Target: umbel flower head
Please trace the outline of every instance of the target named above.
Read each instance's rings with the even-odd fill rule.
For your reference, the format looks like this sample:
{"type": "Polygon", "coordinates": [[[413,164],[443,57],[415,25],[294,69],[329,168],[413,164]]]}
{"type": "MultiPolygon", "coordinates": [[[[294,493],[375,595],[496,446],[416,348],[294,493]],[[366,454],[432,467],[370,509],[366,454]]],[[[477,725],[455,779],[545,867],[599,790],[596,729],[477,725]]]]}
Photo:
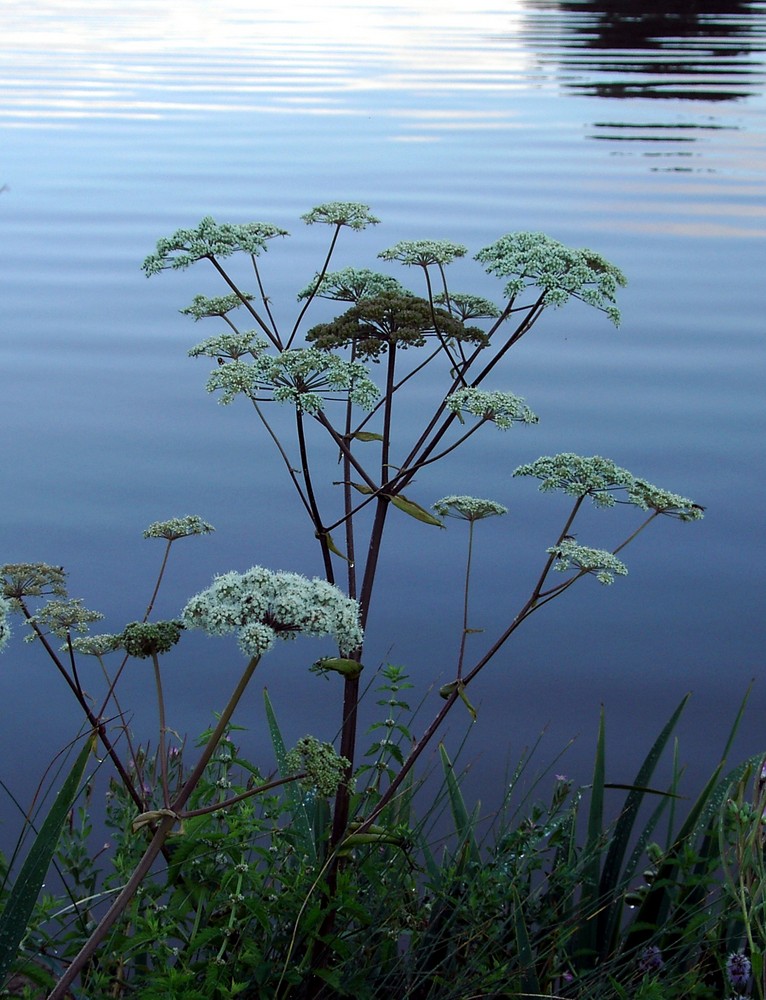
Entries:
{"type": "Polygon", "coordinates": [[[286,231],[268,223],[256,222],[240,224],[219,224],[210,216],[202,219],[196,228],[180,228],[169,237],[161,238],[157,243],[156,252],[145,259],[142,266],[146,275],[151,276],[167,269],[184,269],[201,259],[227,258],[237,252],[243,252],[255,256],[267,249],[267,241],[275,237],[289,235],[286,231]]]}
{"type": "MultiPolygon", "coordinates": [[[[104,615],[99,612],[89,610],[83,607],[81,599],[71,599],[63,600],[51,599],[29,619],[30,624],[35,623],[42,632],[48,631],[59,638],[65,639],[73,632],[86,633],[91,623],[103,619],[104,615]]],[[[33,641],[37,636],[37,632],[33,632],[27,637],[28,641],[33,641]]]]}
{"type": "Polygon", "coordinates": [[[52,595],[62,597],[66,597],[65,570],[60,566],[53,566],[43,563],[20,563],[0,565],[0,593],[10,600],[11,608],[18,609],[25,598],[52,595]]]}
{"type": "Polygon", "coordinates": [[[249,301],[253,299],[254,295],[244,292],[240,295],[233,293],[216,297],[206,297],[202,295],[196,295],[189,306],[180,310],[180,314],[193,316],[195,322],[205,318],[223,318],[231,311],[242,306],[244,300],[249,301]]]}
{"type": "Polygon", "coordinates": [[[325,400],[335,398],[337,393],[347,393],[351,402],[365,409],[372,409],[379,395],[379,391],[361,362],[347,360],[315,348],[303,348],[285,351],[278,355],[260,354],[252,364],[238,360],[221,366],[212,372],[207,383],[207,392],[223,390],[219,403],[226,405],[241,393],[253,399],[271,398],[279,402],[291,402],[306,413],[318,413],[324,406],[325,400]]]}
{"type": "Polygon", "coordinates": [[[446,408],[457,416],[463,422],[461,414],[467,413],[495,423],[499,429],[509,429],[514,422],[529,424],[537,423],[539,419],[520,397],[510,393],[498,391],[487,391],[469,387],[453,391],[445,401],[446,408]]]}
{"type": "Polygon", "coordinates": [[[496,242],[478,252],[475,259],[482,263],[489,274],[510,278],[504,289],[507,296],[512,300],[528,287],[535,287],[543,293],[545,305],[562,306],[571,296],[606,313],[615,325],[619,324],[620,314],[615,304],[617,288],[626,284],[626,278],[620,270],[600,255],[586,248],[572,249],[540,232],[516,232],[504,236],[496,242]]]}
{"type": "Polygon", "coordinates": [[[446,265],[451,263],[456,259],[465,256],[467,249],[464,245],[445,240],[404,240],[378,254],[379,258],[390,261],[397,261],[407,266],[417,266],[426,267],[432,265],[446,265]]]}
{"type": "Polygon", "coordinates": [[[298,293],[298,300],[302,300],[314,295],[327,299],[354,303],[367,298],[373,298],[384,293],[409,294],[397,279],[370,270],[349,267],[338,271],[326,273],[322,278],[318,273],[312,282],[298,293]]]}
{"type": "Polygon", "coordinates": [[[307,213],[300,217],[308,225],[321,223],[339,226],[345,226],[357,231],[365,229],[370,225],[378,224],[380,220],[372,215],[368,205],[356,202],[343,202],[337,201],[322,204],[313,208],[307,213]]]}
{"type": "Polygon", "coordinates": [[[335,640],[342,655],[348,655],[362,644],[363,634],[359,619],[358,603],[342,594],[336,587],[321,579],[310,579],[295,573],[273,572],[256,565],[243,574],[232,572],[217,577],[209,588],[191,598],[183,612],[183,621],[188,628],[200,628],[214,636],[236,632],[241,650],[248,656],[261,655],[273,646],[277,638],[289,639],[300,633],[313,636],[330,636],[335,640]]]}
{"type": "Polygon", "coordinates": [[[513,476],[531,476],[541,480],[540,491],[557,491],[577,497],[588,496],[597,507],[611,507],[618,503],[626,503],[685,521],[700,520],[704,515],[704,508],[685,497],[662,489],[634,476],[627,470],[600,456],[583,457],[573,453],[563,453],[553,456],[544,456],[531,463],[520,466],[514,471],[513,476]]]}
{"type": "Polygon", "coordinates": [[[182,622],[173,620],[154,622],[134,622],[127,625],[120,637],[120,644],[130,656],[141,659],[166,653],[179,641],[181,633],[185,626],[182,622]]]}
{"type": "Polygon", "coordinates": [[[448,298],[445,293],[439,293],[434,297],[435,301],[448,308],[450,312],[464,322],[470,319],[489,318],[497,318],[500,314],[500,309],[492,302],[478,295],[463,293],[451,293],[448,298]]]}
{"type": "Polygon", "coordinates": [[[161,538],[172,541],[185,537],[211,533],[216,529],[197,515],[187,515],[187,516],[151,523],[143,533],[143,538],[161,538]]]}
{"type": "Polygon", "coordinates": [[[10,602],[0,595],[0,652],[4,648],[10,638],[11,630],[9,619],[11,608],[10,602]]]}
{"type": "Polygon", "coordinates": [[[626,576],[628,571],[624,563],[611,553],[605,550],[591,548],[581,545],[572,539],[564,539],[557,545],[546,550],[555,557],[554,569],[562,572],[574,567],[578,572],[594,574],[599,582],[608,586],[614,582],[615,575],[626,576]]]}
{"type": "Polygon", "coordinates": [[[335,320],[315,326],[308,333],[306,339],[326,351],[354,345],[359,358],[375,360],[392,345],[403,348],[424,346],[428,337],[439,335],[444,339],[465,341],[482,344],[486,342],[486,333],[476,327],[467,327],[445,310],[432,308],[426,300],[413,295],[385,292],[372,298],[363,298],[335,320]]]}
{"type": "Polygon", "coordinates": [[[188,357],[195,357],[206,356],[233,360],[237,360],[248,355],[254,358],[258,356],[268,348],[268,343],[258,335],[256,331],[251,330],[240,333],[227,332],[208,338],[195,346],[188,351],[188,357]]]}
{"type": "Polygon", "coordinates": [[[319,741],[314,736],[308,735],[300,739],[294,748],[286,754],[285,763],[286,769],[298,772],[305,771],[304,786],[321,796],[326,797],[333,796],[344,779],[350,763],[345,757],[338,755],[331,744],[319,741]]]}
{"type": "Polygon", "coordinates": [[[443,498],[433,504],[433,509],[442,517],[450,516],[472,522],[492,516],[502,515],[508,513],[508,508],[492,500],[477,498],[469,496],[451,495],[443,498]]]}

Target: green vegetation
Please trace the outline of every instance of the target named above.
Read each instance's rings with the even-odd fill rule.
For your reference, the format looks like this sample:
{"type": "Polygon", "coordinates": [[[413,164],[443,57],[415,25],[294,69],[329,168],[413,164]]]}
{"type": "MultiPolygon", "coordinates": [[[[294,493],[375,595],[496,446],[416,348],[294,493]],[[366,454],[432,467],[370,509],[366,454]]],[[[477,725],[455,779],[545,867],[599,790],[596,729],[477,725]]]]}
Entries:
{"type": "Polygon", "coordinates": [[[631,784],[605,784],[606,733],[602,718],[590,787],[577,789],[564,776],[534,775],[523,758],[491,823],[464,802],[459,775],[439,739],[445,720],[459,702],[469,725],[478,720],[468,692],[525,620],[588,576],[607,586],[628,572],[622,553],[658,517],[698,522],[704,508],[603,458],[562,453],[517,467],[514,474],[562,497],[561,525],[530,571],[530,590],[495,636],[484,636],[471,608],[471,573],[484,518],[503,515],[513,547],[513,517],[495,500],[456,493],[438,500],[426,495],[429,467],[459,449],[488,423],[514,435],[539,419],[518,394],[492,386],[510,349],[552,308],[576,299],[618,323],[616,292],[626,279],[616,267],[591,250],[568,248],[539,233],[511,233],[474,255],[489,274],[505,280],[500,304],[450,288],[446,269],[468,250],[448,241],[404,241],[378,254],[385,263],[413,268],[422,286],[418,295],[386,273],[329,266],[340,236],[378,223],[364,204],[335,202],[315,207],[303,221],[332,228],[327,258],[299,298],[298,317],[284,326],[268,293],[259,258],[284,230],[268,223],[219,224],[210,218],[161,240],[143,265],[148,276],[205,262],[222,279],[224,296],[195,298],[184,314],[225,328],[190,349],[189,356],[215,359],[206,387],[225,404],[245,402],[294,487],[323,567],[322,579],[255,566],[245,572],[222,572],[169,622],[150,618],[175,543],[214,529],[196,514],[153,523],[143,534],[165,544],[161,565],[144,614],[115,633],[91,634],[101,615],[70,596],[62,567],[19,563],[0,566],[0,647],[9,644],[13,614],[47,655],[83,711],[85,743],[44,823],[29,808],[17,849],[3,870],[0,972],[14,971],[5,995],[192,1000],[346,997],[463,1000],[474,997],[705,998],[764,995],[763,817],[766,781],[760,757],[730,768],[727,755],[691,806],[685,803],[676,748],[667,787],[655,785],[655,767],[671,742],[684,702],[672,715],[631,784]],[[361,740],[356,728],[365,662],[379,661],[381,652],[365,647],[365,626],[387,593],[375,591],[379,560],[395,518],[412,518],[421,532],[445,527],[445,518],[467,522],[467,554],[455,585],[464,598],[452,678],[411,712],[406,669],[387,664],[373,680],[381,716],[361,740]],[[277,765],[248,761],[238,753],[236,709],[275,644],[303,637],[323,640],[328,652],[305,667],[329,680],[325,697],[338,700],[338,747],[328,733],[308,734],[288,749],[268,697],[263,710],[277,765]],[[216,721],[193,749],[178,738],[163,687],[164,657],[178,659],[197,628],[212,636],[235,635],[244,660],[225,705],[211,706],[216,721]],[[118,681],[131,657],[150,661],[159,723],[155,750],[135,745],[118,681]],[[586,501],[597,510],[620,508],[626,523],[620,544],[604,548],[576,540],[573,528],[586,501]],[[307,310],[320,298],[344,303],[341,315],[303,331],[307,310]],[[106,678],[101,694],[82,689],[80,660],[96,656],[106,678]],[[442,780],[418,773],[423,752],[438,744],[442,780]],[[106,822],[111,848],[94,849],[92,827],[106,822]],[[332,467],[322,461],[318,435],[333,447],[332,467]],[[281,404],[291,416],[290,434],[274,413],[281,404]],[[98,804],[107,781],[105,818],[98,804]],[[58,890],[41,893],[46,876],[58,890]]]}

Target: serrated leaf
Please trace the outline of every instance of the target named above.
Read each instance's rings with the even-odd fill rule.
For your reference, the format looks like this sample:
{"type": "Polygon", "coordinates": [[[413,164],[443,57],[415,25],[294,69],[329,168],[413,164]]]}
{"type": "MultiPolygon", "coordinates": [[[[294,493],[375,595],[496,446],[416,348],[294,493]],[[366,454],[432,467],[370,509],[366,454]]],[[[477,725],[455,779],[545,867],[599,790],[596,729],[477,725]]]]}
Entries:
{"type": "Polygon", "coordinates": [[[413,501],[409,500],[402,495],[387,495],[392,504],[400,510],[412,517],[425,523],[440,527],[444,526],[442,521],[413,501]]]}

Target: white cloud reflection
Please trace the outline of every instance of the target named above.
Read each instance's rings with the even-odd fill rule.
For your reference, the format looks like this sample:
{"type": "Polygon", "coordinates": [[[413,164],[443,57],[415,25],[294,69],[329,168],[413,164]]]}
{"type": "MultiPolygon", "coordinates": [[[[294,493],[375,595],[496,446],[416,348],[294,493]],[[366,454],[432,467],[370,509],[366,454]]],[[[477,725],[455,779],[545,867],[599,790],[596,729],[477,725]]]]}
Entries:
{"type": "Polygon", "coordinates": [[[513,92],[528,81],[531,57],[520,42],[521,6],[492,0],[476,11],[460,0],[387,0],[383,3],[335,0],[323,5],[272,0],[229,0],[215,7],[206,0],[170,0],[160,5],[142,0],[41,0],[31,6],[27,0],[4,0],[4,31],[0,44],[0,79],[5,99],[0,110],[0,124],[52,126],[84,118],[142,118],[248,112],[294,114],[385,114],[405,121],[408,139],[415,119],[425,128],[496,128],[514,118],[510,102],[467,113],[460,108],[464,94],[513,92]]]}

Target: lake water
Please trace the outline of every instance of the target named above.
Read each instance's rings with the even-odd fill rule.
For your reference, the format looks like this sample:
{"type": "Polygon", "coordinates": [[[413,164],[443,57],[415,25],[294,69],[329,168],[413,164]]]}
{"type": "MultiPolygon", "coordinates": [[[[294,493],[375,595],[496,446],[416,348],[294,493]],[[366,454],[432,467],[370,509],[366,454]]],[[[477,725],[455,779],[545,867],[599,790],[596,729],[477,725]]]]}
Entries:
{"type": "MultiPolygon", "coordinates": [[[[624,553],[631,575],[606,589],[589,578],[524,625],[472,691],[479,714],[462,759],[472,762],[471,789],[489,803],[499,798],[505,770],[546,727],[541,764],[580,734],[558,769],[587,782],[600,706],[607,710],[609,781],[627,781],[683,693],[695,693],[680,733],[692,791],[718,754],[750,679],[756,681],[736,756],[764,751],[764,433],[766,217],[766,6],[762,3],[648,3],[628,18],[621,3],[484,0],[475,11],[456,0],[304,3],[111,0],[5,0],[0,56],[3,91],[0,113],[0,321],[0,553],[3,562],[39,560],[68,567],[71,593],[105,612],[107,630],[141,616],[162,551],[140,534],[151,521],[196,512],[217,526],[215,536],[180,543],[156,611],[171,617],[217,573],[252,565],[321,574],[321,563],[290,487],[244,404],[222,409],[204,391],[206,364],[186,358],[187,348],[217,330],[178,314],[196,293],[221,294],[211,268],[145,279],[139,266],[158,238],[211,214],[219,221],[268,220],[291,231],[263,260],[275,313],[285,321],[296,312],[295,296],[320,264],[328,231],[298,221],[311,206],[334,199],[366,202],[383,223],[361,234],[345,233],[333,265],[380,267],[376,253],[400,239],[447,238],[477,250],[513,230],[540,230],[567,244],[592,247],[627,273],[620,329],[583,305],[548,311],[493,385],[523,395],[542,420],[504,435],[490,427],[453,460],[420,477],[410,494],[425,506],[449,492],[489,496],[511,507],[510,517],[482,524],[476,553],[475,650],[500,630],[529,588],[562,518],[563,501],[509,475],[518,464],[562,450],[606,455],[634,472],[708,507],[701,524],[662,521],[624,553]]],[[[419,732],[440,702],[430,685],[452,680],[459,632],[464,537],[455,523],[443,533],[401,517],[386,550],[365,660],[404,663],[412,674],[419,732]]],[[[0,775],[24,801],[44,764],[74,733],[79,718],[59,677],[17,628],[0,662],[0,775]]],[[[299,643],[266,660],[240,718],[245,750],[268,762],[260,689],[267,685],[289,741],[309,731],[328,740],[338,731],[338,690],[305,672],[316,651],[299,643]]],[[[232,644],[189,636],[167,667],[171,726],[194,735],[206,727],[241,662],[232,644]]],[[[136,661],[122,691],[140,738],[153,733],[154,710],[148,669],[136,661]]],[[[500,288],[469,257],[454,266],[452,286],[499,298],[500,288]]],[[[607,511],[578,536],[586,545],[614,545],[619,517],[607,511]]],[[[447,728],[454,743],[470,721],[461,710],[447,728]]]]}

